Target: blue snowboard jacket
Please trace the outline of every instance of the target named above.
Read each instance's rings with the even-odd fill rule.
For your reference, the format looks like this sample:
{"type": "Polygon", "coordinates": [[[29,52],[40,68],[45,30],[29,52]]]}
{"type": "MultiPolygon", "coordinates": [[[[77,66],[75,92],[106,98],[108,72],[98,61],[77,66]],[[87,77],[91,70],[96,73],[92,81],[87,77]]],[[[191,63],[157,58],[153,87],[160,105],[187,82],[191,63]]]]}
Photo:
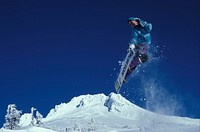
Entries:
{"type": "Polygon", "coordinates": [[[139,25],[134,27],[132,27],[132,34],[130,44],[136,44],[134,45],[143,44],[150,44],[151,42],[151,37],[150,33],[152,29],[152,24],[150,23],[148,23],[144,21],[139,18],[135,18],[135,21],[136,19],[139,23],[139,25]]]}

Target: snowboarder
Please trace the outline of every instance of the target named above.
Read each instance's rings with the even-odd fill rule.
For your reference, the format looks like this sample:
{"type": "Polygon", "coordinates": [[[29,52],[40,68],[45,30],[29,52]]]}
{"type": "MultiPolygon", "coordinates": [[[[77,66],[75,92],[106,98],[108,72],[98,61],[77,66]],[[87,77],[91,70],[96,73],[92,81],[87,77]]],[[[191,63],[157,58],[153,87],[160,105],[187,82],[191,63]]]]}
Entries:
{"type": "Polygon", "coordinates": [[[129,44],[129,50],[133,50],[135,53],[135,55],[131,63],[125,76],[124,83],[126,82],[126,78],[134,71],[137,66],[147,61],[148,60],[148,56],[147,52],[149,47],[149,45],[151,42],[151,37],[150,33],[152,29],[152,24],[148,23],[144,21],[139,18],[130,17],[128,20],[128,24],[132,27],[132,36],[131,40],[129,44]]]}

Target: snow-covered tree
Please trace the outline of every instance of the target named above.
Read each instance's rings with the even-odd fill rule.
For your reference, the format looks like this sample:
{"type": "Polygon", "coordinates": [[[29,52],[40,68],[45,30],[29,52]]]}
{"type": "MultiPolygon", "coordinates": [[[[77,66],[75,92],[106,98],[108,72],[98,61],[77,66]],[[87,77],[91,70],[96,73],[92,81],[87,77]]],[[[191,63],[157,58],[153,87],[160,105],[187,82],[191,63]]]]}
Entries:
{"type": "Polygon", "coordinates": [[[5,116],[5,121],[6,121],[3,125],[4,128],[7,129],[12,129],[10,130],[15,129],[19,127],[20,118],[22,113],[23,112],[16,109],[16,105],[14,104],[10,104],[9,106],[8,104],[7,114],[5,116]]]}
{"type": "Polygon", "coordinates": [[[42,114],[40,114],[37,110],[36,115],[36,123],[39,127],[40,126],[43,124],[41,121],[43,118],[42,114]]]}
{"type": "Polygon", "coordinates": [[[34,126],[35,124],[35,120],[36,120],[34,116],[34,111],[37,109],[33,107],[31,109],[31,124],[30,125],[34,126]]]}

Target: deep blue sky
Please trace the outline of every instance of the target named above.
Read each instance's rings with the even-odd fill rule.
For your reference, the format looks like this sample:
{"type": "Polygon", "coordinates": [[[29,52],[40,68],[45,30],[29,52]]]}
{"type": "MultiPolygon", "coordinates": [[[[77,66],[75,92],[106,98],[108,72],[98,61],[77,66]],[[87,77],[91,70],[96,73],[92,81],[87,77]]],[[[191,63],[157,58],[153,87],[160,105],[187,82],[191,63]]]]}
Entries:
{"type": "MultiPolygon", "coordinates": [[[[152,44],[169,49],[163,54],[167,58],[159,66],[159,71],[158,75],[162,77],[161,81],[168,92],[180,98],[185,107],[183,113],[180,113],[181,116],[200,117],[199,110],[200,112],[199,103],[200,98],[199,91],[200,86],[199,81],[199,66],[199,27],[199,0],[184,1],[180,0],[161,0],[157,1],[133,0],[103,0],[99,1],[89,0],[29,0],[0,0],[0,86],[1,90],[0,97],[0,121],[3,122],[6,112],[7,104],[14,103],[24,112],[29,112],[32,106],[36,107],[42,114],[46,115],[51,108],[62,102],[68,102],[72,97],[84,94],[90,94],[103,93],[107,95],[115,90],[113,86],[119,70],[118,61],[123,59],[129,44],[131,28],[127,25],[127,18],[131,16],[139,17],[153,24],[152,39],[152,44]]],[[[136,96],[132,94],[128,97],[130,98],[136,96]]],[[[159,81],[159,77],[155,78],[159,81]]]]}

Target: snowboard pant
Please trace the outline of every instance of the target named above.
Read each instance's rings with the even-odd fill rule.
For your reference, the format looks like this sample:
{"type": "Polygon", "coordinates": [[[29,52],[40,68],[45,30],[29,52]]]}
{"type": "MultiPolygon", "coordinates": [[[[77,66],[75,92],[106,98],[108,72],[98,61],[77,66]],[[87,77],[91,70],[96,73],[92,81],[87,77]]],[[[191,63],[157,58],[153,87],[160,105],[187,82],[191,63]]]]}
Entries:
{"type": "Polygon", "coordinates": [[[125,78],[125,79],[130,75],[131,75],[133,71],[134,71],[136,67],[142,63],[146,62],[148,60],[147,49],[148,51],[148,46],[144,44],[140,44],[136,45],[135,51],[135,55],[130,65],[126,75],[125,78]]]}

